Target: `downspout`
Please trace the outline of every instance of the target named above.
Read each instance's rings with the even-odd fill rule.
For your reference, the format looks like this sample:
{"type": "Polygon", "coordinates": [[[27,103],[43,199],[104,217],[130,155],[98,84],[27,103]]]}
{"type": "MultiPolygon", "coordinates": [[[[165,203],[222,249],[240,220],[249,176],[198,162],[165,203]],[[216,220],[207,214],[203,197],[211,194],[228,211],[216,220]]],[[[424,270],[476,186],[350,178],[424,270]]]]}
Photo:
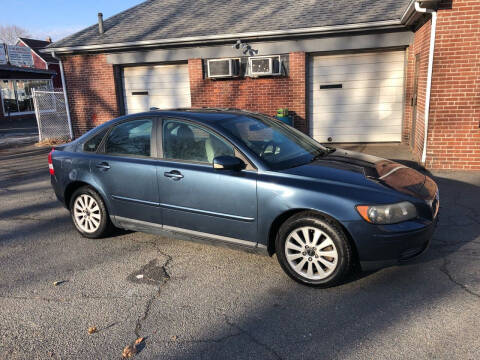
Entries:
{"type": "Polygon", "coordinates": [[[424,125],[424,138],[422,155],[421,159],[421,163],[425,164],[426,160],[429,117],[431,90],[433,67],[434,52],[436,32],[437,14],[436,10],[424,8],[420,7],[419,0],[416,0],[415,5],[415,11],[422,13],[430,13],[432,17],[431,32],[430,40],[429,55],[427,75],[426,98],[425,102],[424,125]]]}
{"type": "Polygon", "coordinates": [[[65,104],[66,110],[69,126],[70,137],[73,141],[73,130],[72,125],[68,100],[67,91],[64,73],[62,60],[56,56],[54,51],[52,51],[51,54],[53,58],[59,61],[59,65],[61,74],[61,79],[64,95],[65,104]]]}

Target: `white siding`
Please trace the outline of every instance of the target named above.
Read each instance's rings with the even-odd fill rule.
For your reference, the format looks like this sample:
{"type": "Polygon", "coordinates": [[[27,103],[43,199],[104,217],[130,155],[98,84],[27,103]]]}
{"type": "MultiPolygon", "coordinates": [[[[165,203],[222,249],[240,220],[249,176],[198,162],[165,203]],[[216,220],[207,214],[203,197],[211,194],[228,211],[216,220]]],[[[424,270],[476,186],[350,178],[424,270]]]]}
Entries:
{"type": "Polygon", "coordinates": [[[309,114],[311,134],[315,139],[321,142],[328,142],[328,138],[332,138],[332,142],[394,142],[401,141],[401,135],[403,108],[404,76],[404,51],[395,51],[393,52],[384,52],[312,57],[309,63],[308,81],[309,91],[309,114]],[[332,85],[342,83],[342,89],[320,89],[320,85],[332,85]]]}
{"type": "Polygon", "coordinates": [[[175,65],[164,65],[148,66],[128,67],[124,68],[123,77],[125,109],[127,114],[147,111],[152,107],[156,107],[160,109],[187,108],[191,106],[190,88],[188,68],[187,64],[177,64],[175,65]],[[133,95],[132,92],[144,92],[148,90],[148,95],[133,95]]]}

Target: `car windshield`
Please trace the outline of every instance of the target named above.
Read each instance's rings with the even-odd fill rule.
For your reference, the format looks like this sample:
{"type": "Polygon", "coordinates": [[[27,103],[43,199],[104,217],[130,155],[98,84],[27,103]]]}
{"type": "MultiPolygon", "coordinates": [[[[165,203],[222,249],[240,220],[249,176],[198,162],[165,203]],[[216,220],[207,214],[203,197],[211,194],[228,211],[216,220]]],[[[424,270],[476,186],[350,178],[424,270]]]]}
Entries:
{"type": "Polygon", "coordinates": [[[273,170],[279,170],[293,167],[308,163],[318,157],[327,154],[329,150],[308,136],[276,119],[260,115],[240,115],[220,120],[218,124],[224,131],[244,144],[265,163],[273,170]]]}

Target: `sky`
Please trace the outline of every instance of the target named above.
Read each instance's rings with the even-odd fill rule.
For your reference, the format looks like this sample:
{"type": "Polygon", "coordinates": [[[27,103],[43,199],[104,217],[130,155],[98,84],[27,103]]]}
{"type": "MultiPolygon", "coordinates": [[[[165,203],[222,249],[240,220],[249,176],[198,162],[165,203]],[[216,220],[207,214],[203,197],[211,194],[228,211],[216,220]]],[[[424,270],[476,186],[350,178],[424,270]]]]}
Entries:
{"type": "Polygon", "coordinates": [[[54,41],[58,40],[97,22],[97,13],[102,12],[105,19],[122,11],[143,2],[143,0],[0,0],[0,25],[17,25],[27,30],[32,38],[44,39],[50,35],[54,41]]]}

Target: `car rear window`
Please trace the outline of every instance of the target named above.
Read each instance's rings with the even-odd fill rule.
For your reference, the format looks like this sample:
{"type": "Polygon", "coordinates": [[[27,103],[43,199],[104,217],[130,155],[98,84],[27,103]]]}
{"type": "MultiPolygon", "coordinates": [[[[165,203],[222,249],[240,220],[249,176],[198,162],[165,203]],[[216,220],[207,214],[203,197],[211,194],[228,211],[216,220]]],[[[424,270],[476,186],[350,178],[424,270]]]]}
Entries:
{"type": "Polygon", "coordinates": [[[100,144],[108,129],[106,129],[98,133],[85,142],[83,146],[83,151],[88,152],[96,152],[100,144]]]}

